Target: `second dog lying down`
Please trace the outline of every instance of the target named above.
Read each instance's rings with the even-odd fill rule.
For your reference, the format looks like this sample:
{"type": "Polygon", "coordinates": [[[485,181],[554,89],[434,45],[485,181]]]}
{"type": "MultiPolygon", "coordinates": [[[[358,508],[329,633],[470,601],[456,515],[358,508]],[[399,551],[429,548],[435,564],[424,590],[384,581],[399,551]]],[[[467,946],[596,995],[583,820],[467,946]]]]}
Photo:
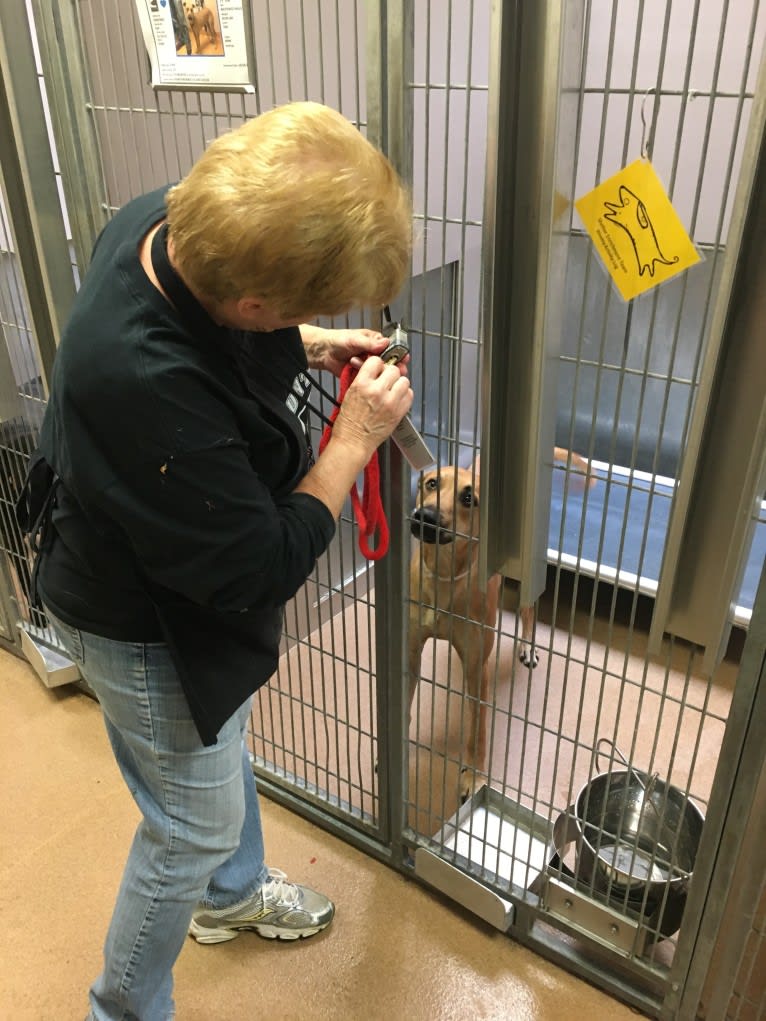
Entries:
{"type": "MultiPolygon", "coordinates": [[[[461,660],[468,706],[468,717],[464,728],[465,746],[461,759],[464,771],[483,770],[486,757],[486,714],[489,686],[489,658],[494,646],[501,578],[499,573],[491,577],[484,592],[478,586],[478,548],[480,483],[478,471],[450,466],[426,473],[421,478],[412,519],[412,532],[420,541],[410,562],[409,659],[409,702],[411,710],[420,675],[422,649],[428,637],[445,639],[453,645],[461,660]]],[[[533,644],[534,608],[520,607],[522,631],[521,661],[532,668],[537,665],[538,657],[533,644]]],[[[562,448],[554,448],[555,460],[573,463],[588,476],[588,464],[583,458],[562,448]]],[[[464,785],[463,795],[467,796],[470,785],[464,785]]]]}

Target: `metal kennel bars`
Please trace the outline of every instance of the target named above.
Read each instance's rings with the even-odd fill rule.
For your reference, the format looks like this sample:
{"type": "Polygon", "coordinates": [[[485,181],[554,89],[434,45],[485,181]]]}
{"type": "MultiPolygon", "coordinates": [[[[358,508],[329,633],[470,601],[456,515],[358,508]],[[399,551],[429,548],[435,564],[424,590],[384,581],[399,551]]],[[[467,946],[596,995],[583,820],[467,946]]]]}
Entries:
{"type": "Polygon", "coordinates": [[[758,836],[763,779],[764,595],[754,598],[763,558],[763,387],[764,81],[761,73],[766,7],[761,0],[564,0],[560,2],[251,0],[254,92],[153,90],[134,3],[31,1],[34,31],[19,37],[17,3],[0,0],[2,103],[0,127],[5,237],[0,285],[1,504],[1,637],[55,657],[55,640],[24,606],[26,551],[11,522],[12,495],[33,442],[58,327],[98,229],[131,195],[179,177],[211,138],[276,103],[309,97],[335,106],[387,151],[413,188],[415,245],[411,284],[391,308],[411,337],[416,420],[438,465],[480,466],[479,541],[456,531],[438,550],[441,567],[454,573],[455,538],[474,544],[483,561],[475,573],[503,572],[503,598],[489,663],[486,761],[464,772],[468,695],[458,660],[445,641],[426,644],[408,728],[406,645],[410,602],[422,620],[436,609],[408,579],[413,479],[394,449],[384,452],[386,508],[393,526],[391,552],[374,570],[359,555],[350,514],[310,582],[287,609],[280,670],[255,703],[253,757],[261,788],[383,860],[447,893],[514,937],[654,1016],[687,1017],[759,1002],[761,977],[747,957],[762,933],[762,912],[741,916],[763,897],[763,870],[747,857],[758,836]],[[649,154],[704,261],[628,305],[613,291],[573,208],[573,201],[643,152],[649,154]],[[590,812],[592,783],[604,774],[638,782],[651,806],[637,821],[642,833],[666,817],[671,790],[706,816],[691,858],[679,864],[683,814],[662,842],[625,844],[627,809],[573,830],[580,809],[590,812]],[[521,663],[518,603],[535,605],[536,668],[521,663]],[[731,617],[751,626],[744,655],[721,659],[731,617]],[[612,863],[640,858],[654,887],[641,886],[635,866],[605,872],[603,853],[612,846],[612,863]],[[554,444],[583,457],[587,466],[553,457],[554,444]],[[51,156],[39,68],[56,145],[51,156]],[[597,863],[585,863],[583,837],[595,848],[597,863]],[[57,171],[66,207],[58,206],[57,171]]]}

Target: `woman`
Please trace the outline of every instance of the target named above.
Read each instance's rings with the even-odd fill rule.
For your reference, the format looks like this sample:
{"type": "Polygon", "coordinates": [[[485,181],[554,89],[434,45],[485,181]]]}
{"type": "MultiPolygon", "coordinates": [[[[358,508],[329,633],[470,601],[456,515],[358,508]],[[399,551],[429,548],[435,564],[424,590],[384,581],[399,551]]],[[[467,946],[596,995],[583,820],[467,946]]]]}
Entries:
{"type": "Polygon", "coordinates": [[[325,331],[306,322],[361,306],[382,306],[398,293],[409,264],[411,211],[407,196],[390,163],[339,114],[316,103],[292,103],[264,114],[213,142],[181,183],[128,202],[104,228],[57,353],[36,468],[26,495],[27,518],[40,518],[41,548],[36,567],[38,593],[64,645],[99,699],[117,762],[142,813],[106,941],[103,970],[90,991],[90,1019],[172,1018],[172,968],[188,931],[203,944],[229,940],[248,928],[272,938],[296,939],[328,926],[335,910],[327,898],[266,867],[255,783],[243,739],[253,693],[276,668],[283,605],[304,582],[329,542],[348,490],[373,453],[411,407],[412,392],[404,369],[381,362],[385,339],[369,330],[325,331]],[[325,450],[313,466],[303,427],[308,367],[340,373],[349,360],[358,367],[325,450]]]}

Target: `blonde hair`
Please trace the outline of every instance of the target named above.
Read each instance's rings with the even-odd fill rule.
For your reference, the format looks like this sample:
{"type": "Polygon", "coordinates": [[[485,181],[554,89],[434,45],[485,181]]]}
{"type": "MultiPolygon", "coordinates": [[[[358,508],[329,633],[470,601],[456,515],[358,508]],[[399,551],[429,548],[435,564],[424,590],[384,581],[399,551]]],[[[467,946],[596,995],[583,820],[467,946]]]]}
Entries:
{"type": "Polygon", "coordinates": [[[411,251],[411,206],[408,194],[390,162],[336,111],[317,103],[295,102],[270,110],[213,141],[184,179],[167,193],[169,231],[179,269],[193,290],[218,301],[256,295],[284,318],[337,315],[359,306],[383,306],[399,292],[408,271],[411,251]]]}

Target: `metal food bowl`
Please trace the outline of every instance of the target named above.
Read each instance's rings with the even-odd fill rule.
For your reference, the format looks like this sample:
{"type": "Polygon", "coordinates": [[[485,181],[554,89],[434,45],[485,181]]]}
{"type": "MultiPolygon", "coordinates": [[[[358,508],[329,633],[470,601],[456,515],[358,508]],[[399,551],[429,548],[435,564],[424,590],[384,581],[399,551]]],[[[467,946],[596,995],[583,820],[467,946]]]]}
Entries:
{"type": "Polygon", "coordinates": [[[673,892],[685,891],[693,870],[704,821],[702,813],[683,791],[635,769],[598,774],[581,789],[574,805],[574,818],[578,834],[578,872],[587,872],[595,881],[599,878],[617,893],[626,893],[631,898],[646,896],[650,901],[659,899],[669,890],[673,892]]]}

